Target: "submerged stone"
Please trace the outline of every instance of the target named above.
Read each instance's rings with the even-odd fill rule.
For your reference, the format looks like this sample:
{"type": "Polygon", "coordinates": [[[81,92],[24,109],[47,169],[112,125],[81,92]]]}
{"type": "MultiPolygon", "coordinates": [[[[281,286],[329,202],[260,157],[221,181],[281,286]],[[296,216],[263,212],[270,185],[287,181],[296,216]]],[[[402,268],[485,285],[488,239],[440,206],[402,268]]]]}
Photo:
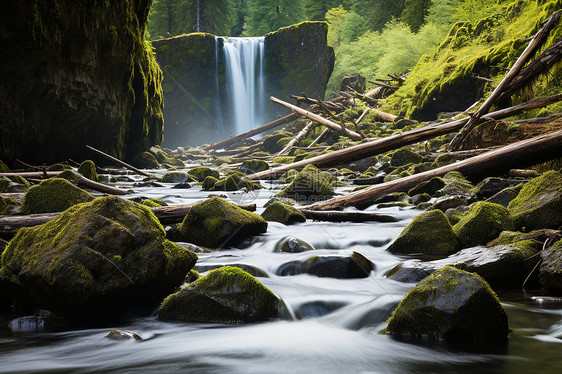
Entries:
{"type": "Polygon", "coordinates": [[[456,252],[460,249],[458,238],[454,232],[452,227],[447,218],[440,210],[431,210],[433,211],[423,213],[415,217],[406,227],[395,241],[388,247],[387,251],[399,254],[418,254],[440,256],[446,256],[456,252]]]}
{"type": "Polygon", "coordinates": [[[166,298],[162,303],[157,313],[158,318],[162,320],[178,320],[190,322],[219,323],[239,323],[267,321],[278,317],[278,311],[279,299],[267,288],[263,284],[246,272],[238,268],[229,266],[210,271],[206,276],[199,279],[166,298]]]}
{"type": "Polygon", "coordinates": [[[315,256],[303,261],[294,261],[286,263],[280,266],[276,273],[281,276],[304,274],[308,274],[320,277],[326,277],[342,279],[361,278],[367,278],[374,267],[373,263],[357,252],[353,252],[351,256],[347,257],[333,256],[315,256]]]}
{"type": "Polygon", "coordinates": [[[260,216],[254,213],[246,211],[235,205],[217,197],[213,197],[197,204],[192,207],[178,228],[184,241],[198,245],[211,248],[223,248],[228,246],[237,244],[249,237],[265,232],[267,229],[267,222],[260,216]]]}
{"type": "Polygon", "coordinates": [[[133,202],[110,196],[96,199],[91,202],[73,206],[54,219],[40,226],[20,229],[3,254],[0,281],[8,284],[11,297],[16,305],[25,309],[46,308],[61,316],[72,318],[83,318],[116,317],[123,312],[146,306],[151,306],[182,283],[185,276],[195,263],[197,255],[166,239],[164,229],[149,209],[133,202]]]}
{"type": "Polygon", "coordinates": [[[300,239],[292,237],[294,238],[289,238],[282,242],[279,247],[275,249],[275,252],[298,253],[314,250],[316,249],[313,246],[306,242],[300,239]]]}
{"type": "Polygon", "coordinates": [[[443,339],[457,342],[472,342],[505,341],[509,332],[507,316],[497,297],[488,284],[478,275],[459,270],[453,267],[447,266],[422,280],[406,295],[392,315],[388,322],[387,331],[394,336],[420,340],[426,340],[435,341],[443,339]]]}
{"type": "Polygon", "coordinates": [[[300,222],[306,222],[306,217],[302,212],[291,206],[280,202],[274,202],[269,205],[261,215],[266,221],[273,221],[282,223],[288,225],[300,222]]]}
{"type": "Polygon", "coordinates": [[[137,334],[133,332],[122,330],[112,330],[105,338],[116,341],[129,341],[133,340],[138,341],[142,341],[143,339],[137,334]]]}
{"type": "Polygon", "coordinates": [[[515,228],[512,220],[507,209],[500,205],[486,202],[477,202],[469,208],[469,209],[453,227],[454,232],[458,235],[461,245],[464,248],[485,244],[498,237],[501,232],[512,230],[515,228]]]}
{"type": "Polygon", "coordinates": [[[31,187],[25,195],[21,209],[24,214],[46,213],[55,212],[61,212],[76,204],[87,202],[93,200],[93,197],[87,192],[75,186],[65,179],[59,178],[51,178],[43,181],[38,185],[31,187]]]}

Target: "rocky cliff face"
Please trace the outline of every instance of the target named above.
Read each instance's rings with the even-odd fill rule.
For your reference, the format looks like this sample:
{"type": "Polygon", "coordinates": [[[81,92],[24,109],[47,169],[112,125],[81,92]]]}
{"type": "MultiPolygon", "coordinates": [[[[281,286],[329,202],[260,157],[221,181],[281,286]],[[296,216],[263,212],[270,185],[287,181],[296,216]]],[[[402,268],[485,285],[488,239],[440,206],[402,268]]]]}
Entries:
{"type": "Polygon", "coordinates": [[[93,157],[84,147],[89,144],[122,159],[132,160],[142,151],[162,141],[162,107],[161,72],[143,38],[151,0],[127,0],[115,2],[88,0],[23,0],[3,3],[0,7],[0,46],[5,56],[0,62],[0,158],[12,161],[19,159],[32,163],[47,163],[65,160],[69,158],[81,159],[93,157]]]}
{"type": "MultiPolygon", "coordinates": [[[[223,50],[223,40],[210,34],[194,33],[153,42],[158,62],[164,72],[164,115],[165,123],[164,146],[173,147],[191,144],[196,145],[225,139],[231,135],[234,130],[229,127],[230,110],[227,96],[225,60],[223,50]]],[[[328,80],[332,72],[335,59],[333,49],[327,46],[327,24],[323,22],[303,22],[266,35],[265,46],[266,96],[272,95],[284,99],[288,99],[288,95],[305,93],[312,98],[323,97],[328,80]]],[[[265,108],[267,121],[287,112],[277,105],[268,103],[265,108]]]]}

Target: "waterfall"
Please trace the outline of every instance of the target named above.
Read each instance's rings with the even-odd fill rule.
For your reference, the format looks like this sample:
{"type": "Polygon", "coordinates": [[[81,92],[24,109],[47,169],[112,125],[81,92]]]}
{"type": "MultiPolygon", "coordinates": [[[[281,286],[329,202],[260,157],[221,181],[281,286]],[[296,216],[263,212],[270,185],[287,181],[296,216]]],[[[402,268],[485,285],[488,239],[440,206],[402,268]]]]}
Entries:
{"type": "Polygon", "coordinates": [[[230,124],[232,131],[238,134],[251,130],[261,124],[265,103],[265,86],[264,59],[265,41],[264,37],[246,38],[231,37],[224,39],[224,52],[226,68],[226,83],[230,106],[230,121],[224,121],[230,124]]]}

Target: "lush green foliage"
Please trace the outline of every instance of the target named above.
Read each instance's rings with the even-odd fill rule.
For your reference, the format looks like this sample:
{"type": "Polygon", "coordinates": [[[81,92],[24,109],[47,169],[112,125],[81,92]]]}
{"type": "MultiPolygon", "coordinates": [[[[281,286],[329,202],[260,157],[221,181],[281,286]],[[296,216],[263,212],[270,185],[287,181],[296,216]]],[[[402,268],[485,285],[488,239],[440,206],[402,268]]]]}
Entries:
{"type": "Polygon", "coordinates": [[[349,10],[354,1],[350,0],[325,0],[321,1],[313,0],[304,0],[306,13],[308,20],[321,21],[325,20],[325,16],[328,11],[333,8],[337,8],[340,5],[349,10]]]}
{"type": "Polygon", "coordinates": [[[247,19],[247,27],[245,34],[249,36],[257,36],[264,35],[279,28],[291,25],[305,20],[305,13],[303,0],[249,0],[249,15],[247,19]]]}

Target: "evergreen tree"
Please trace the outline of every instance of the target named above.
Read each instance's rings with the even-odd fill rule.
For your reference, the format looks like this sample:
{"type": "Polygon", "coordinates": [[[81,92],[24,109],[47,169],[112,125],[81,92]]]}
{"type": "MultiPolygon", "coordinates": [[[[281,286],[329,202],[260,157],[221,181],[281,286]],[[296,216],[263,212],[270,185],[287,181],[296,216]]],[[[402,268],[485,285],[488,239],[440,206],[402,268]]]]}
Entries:
{"type": "Polygon", "coordinates": [[[149,15],[149,21],[147,25],[147,30],[153,40],[165,37],[169,34],[174,35],[174,4],[178,0],[154,0],[149,15]]]}
{"type": "Polygon", "coordinates": [[[421,27],[426,21],[429,14],[429,9],[431,5],[432,1],[430,0],[405,0],[404,9],[400,17],[401,21],[409,25],[412,32],[418,32],[421,27]]]}
{"type": "Polygon", "coordinates": [[[264,35],[269,32],[277,30],[279,28],[300,22],[305,19],[304,5],[303,0],[249,0],[248,6],[247,29],[245,34],[251,36],[257,36],[264,35]]]}
{"type": "Polygon", "coordinates": [[[325,20],[325,16],[329,9],[335,8],[341,5],[348,10],[352,7],[351,6],[354,1],[350,0],[326,0],[322,1],[310,0],[305,0],[304,3],[307,17],[309,20],[320,21],[325,20]]]}
{"type": "Polygon", "coordinates": [[[356,0],[352,8],[355,12],[363,17],[367,22],[369,29],[379,31],[393,18],[399,18],[404,8],[405,0],[356,0]]]}
{"type": "Polygon", "coordinates": [[[234,25],[232,26],[230,36],[238,36],[242,35],[246,21],[247,12],[248,12],[247,0],[235,0],[235,9],[236,17],[234,25]]]}

